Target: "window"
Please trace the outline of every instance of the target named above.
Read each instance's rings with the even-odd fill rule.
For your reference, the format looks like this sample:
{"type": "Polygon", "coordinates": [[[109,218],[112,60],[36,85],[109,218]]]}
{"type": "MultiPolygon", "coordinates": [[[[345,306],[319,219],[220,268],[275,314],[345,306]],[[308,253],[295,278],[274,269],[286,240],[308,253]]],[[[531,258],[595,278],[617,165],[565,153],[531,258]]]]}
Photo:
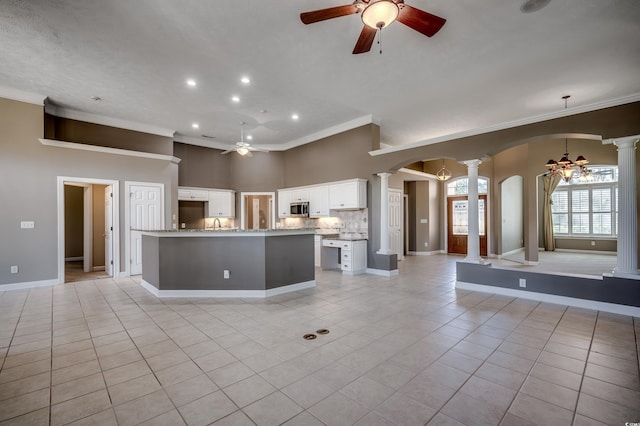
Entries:
{"type": "Polygon", "coordinates": [[[559,236],[612,237],[617,235],[617,180],[618,174],[617,167],[591,167],[592,173],[590,178],[575,177],[569,182],[562,181],[552,195],[552,216],[554,233],[559,236]]]}
{"type": "MultiPolygon", "coordinates": [[[[458,179],[447,184],[447,196],[468,195],[468,179],[464,178],[465,179],[458,179]]],[[[478,178],[478,194],[486,194],[488,190],[488,180],[484,178],[478,178]]]]}

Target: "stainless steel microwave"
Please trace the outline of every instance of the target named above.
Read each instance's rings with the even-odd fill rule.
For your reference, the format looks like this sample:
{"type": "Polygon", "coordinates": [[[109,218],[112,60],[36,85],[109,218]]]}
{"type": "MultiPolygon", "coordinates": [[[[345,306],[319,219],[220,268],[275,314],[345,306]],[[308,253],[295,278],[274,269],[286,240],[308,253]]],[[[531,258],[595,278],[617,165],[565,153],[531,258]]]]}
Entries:
{"type": "Polygon", "coordinates": [[[309,217],[309,202],[294,202],[290,204],[290,216],[293,217],[309,217]]]}

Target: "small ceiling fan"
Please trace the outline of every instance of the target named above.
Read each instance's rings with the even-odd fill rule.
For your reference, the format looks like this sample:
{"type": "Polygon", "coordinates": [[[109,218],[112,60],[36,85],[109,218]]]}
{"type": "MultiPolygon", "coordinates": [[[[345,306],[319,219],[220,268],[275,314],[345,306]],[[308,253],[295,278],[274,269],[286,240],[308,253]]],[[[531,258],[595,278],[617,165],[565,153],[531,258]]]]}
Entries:
{"type": "Polygon", "coordinates": [[[235,148],[227,150],[221,153],[223,155],[233,152],[236,152],[242,156],[249,155],[251,151],[268,152],[268,150],[251,146],[250,144],[244,141],[243,129],[243,125],[247,123],[241,121],[241,141],[237,142],[235,148]]]}
{"type": "Polygon", "coordinates": [[[355,0],[352,4],[301,13],[300,17],[303,24],[309,24],[338,17],[360,13],[364,26],[353,50],[352,54],[358,54],[370,51],[377,31],[388,26],[396,20],[405,25],[429,37],[435,35],[442,27],[447,20],[405,4],[403,0],[355,0]]]}

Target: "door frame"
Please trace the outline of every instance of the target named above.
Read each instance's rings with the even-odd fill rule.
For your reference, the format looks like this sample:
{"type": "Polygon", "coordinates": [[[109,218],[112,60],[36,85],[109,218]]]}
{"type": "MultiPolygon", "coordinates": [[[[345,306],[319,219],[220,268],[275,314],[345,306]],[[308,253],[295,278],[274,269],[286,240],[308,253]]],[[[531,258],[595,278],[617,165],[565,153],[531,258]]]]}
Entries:
{"type": "MultiPolygon", "coordinates": [[[[468,176],[464,175],[447,181],[442,182],[442,196],[443,194],[442,212],[444,225],[443,232],[443,242],[442,246],[443,248],[442,253],[449,254],[448,249],[449,230],[448,223],[448,198],[463,195],[468,196],[468,194],[450,195],[447,194],[447,185],[457,180],[464,179],[468,179],[468,176]]],[[[479,175],[477,179],[482,179],[487,181],[487,194],[478,194],[479,196],[486,195],[486,200],[485,207],[487,218],[485,225],[486,229],[485,230],[487,238],[487,253],[486,257],[492,257],[491,230],[492,230],[491,221],[491,179],[485,176],[479,175]]]]}
{"type": "Polygon", "coordinates": [[[246,196],[271,196],[271,203],[269,204],[271,213],[270,228],[268,229],[275,229],[276,209],[276,205],[273,201],[275,200],[275,192],[240,192],[240,224],[239,229],[246,230],[245,222],[246,216],[245,210],[246,206],[246,202],[245,200],[246,196]]]}
{"type": "Polygon", "coordinates": [[[125,181],[125,208],[124,212],[125,218],[125,260],[125,269],[121,276],[130,276],[131,268],[131,233],[130,229],[131,219],[131,214],[130,210],[131,206],[131,186],[143,186],[156,187],[160,189],[160,214],[161,212],[160,222],[165,226],[165,184],[154,182],[147,182],[125,181]]]}
{"type": "MultiPolygon", "coordinates": [[[[57,208],[58,256],[58,284],[63,284],[65,280],[65,227],[64,188],[65,184],[72,184],[85,187],[85,195],[83,196],[85,209],[85,219],[87,212],[87,203],[91,203],[91,198],[86,196],[86,191],[91,192],[91,184],[97,184],[111,186],[114,194],[112,207],[113,215],[113,249],[114,253],[113,277],[120,277],[119,222],[119,180],[77,177],[57,176],[57,208]]],[[[86,256],[87,234],[91,237],[91,232],[86,232],[87,221],[85,220],[85,239],[83,243],[85,246],[84,253],[86,256]]]]}

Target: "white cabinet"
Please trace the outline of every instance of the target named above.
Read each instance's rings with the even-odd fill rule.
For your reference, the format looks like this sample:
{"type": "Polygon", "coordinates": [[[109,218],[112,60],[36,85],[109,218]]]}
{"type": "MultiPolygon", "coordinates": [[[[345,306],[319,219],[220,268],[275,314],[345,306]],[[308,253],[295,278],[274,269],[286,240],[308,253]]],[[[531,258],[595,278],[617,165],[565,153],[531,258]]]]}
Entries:
{"type": "Polygon", "coordinates": [[[235,217],[235,191],[210,190],[208,193],[208,201],[205,206],[206,217],[214,217],[231,218],[235,217]]]}
{"type": "Polygon", "coordinates": [[[290,202],[301,202],[305,201],[308,202],[309,200],[309,190],[305,188],[306,189],[296,189],[290,190],[290,202]]]}
{"type": "Polygon", "coordinates": [[[366,254],[367,241],[362,241],[341,241],[341,268],[344,274],[351,275],[361,274],[366,272],[366,266],[367,252],[366,254]]]}
{"type": "Polygon", "coordinates": [[[290,204],[292,200],[291,198],[293,194],[291,190],[278,190],[278,218],[287,218],[291,216],[290,211],[290,204]]]}
{"type": "Polygon", "coordinates": [[[365,273],[367,266],[367,240],[361,240],[353,241],[324,239],[322,242],[323,249],[322,254],[323,258],[321,263],[323,269],[340,269],[346,275],[355,275],[365,273]]]}
{"type": "Polygon", "coordinates": [[[209,201],[209,191],[205,189],[201,189],[193,188],[181,187],[183,188],[178,188],[178,201],[209,201]]]}
{"type": "Polygon", "coordinates": [[[308,192],[309,194],[309,216],[313,218],[330,216],[329,201],[329,185],[324,185],[310,188],[308,192]]]}
{"type": "Polygon", "coordinates": [[[366,188],[367,181],[364,179],[355,179],[351,180],[333,183],[329,185],[329,205],[330,209],[337,210],[362,209],[367,207],[366,188]]]}
{"type": "Polygon", "coordinates": [[[322,241],[323,237],[320,235],[315,235],[314,238],[314,266],[319,267],[321,266],[321,257],[322,241]]]}

